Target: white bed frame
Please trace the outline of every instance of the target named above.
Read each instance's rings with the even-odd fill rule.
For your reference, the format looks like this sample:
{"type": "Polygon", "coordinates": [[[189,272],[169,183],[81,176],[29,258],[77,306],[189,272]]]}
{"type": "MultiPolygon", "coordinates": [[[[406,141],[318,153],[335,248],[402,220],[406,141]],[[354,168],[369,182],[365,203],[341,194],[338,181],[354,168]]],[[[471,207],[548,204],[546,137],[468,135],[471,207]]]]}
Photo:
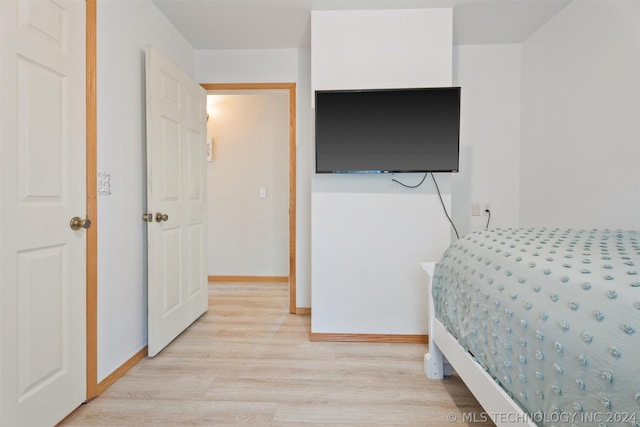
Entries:
{"type": "Polygon", "coordinates": [[[522,426],[537,427],[537,425],[528,414],[523,411],[479,364],[473,360],[472,356],[459,344],[455,337],[448,332],[444,326],[434,315],[434,305],[432,297],[431,281],[436,263],[432,262],[424,262],[420,264],[428,275],[429,315],[429,352],[424,355],[424,373],[430,379],[442,379],[446,375],[450,375],[454,369],[484,409],[486,413],[497,426],[522,426]]]}

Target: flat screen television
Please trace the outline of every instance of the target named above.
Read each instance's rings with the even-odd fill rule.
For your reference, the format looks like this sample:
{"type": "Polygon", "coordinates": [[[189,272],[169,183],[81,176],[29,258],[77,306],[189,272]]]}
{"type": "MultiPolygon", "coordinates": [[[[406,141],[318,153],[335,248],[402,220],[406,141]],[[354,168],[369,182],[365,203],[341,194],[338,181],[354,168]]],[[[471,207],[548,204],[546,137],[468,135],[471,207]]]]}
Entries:
{"type": "Polygon", "coordinates": [[[315,92],[315,139],[316,173],[390,173],[413,172],[458,172],[459,163],[460,87],[441,87],[435,88],[374,89],[370,90],[320,90],[315,92]]]}

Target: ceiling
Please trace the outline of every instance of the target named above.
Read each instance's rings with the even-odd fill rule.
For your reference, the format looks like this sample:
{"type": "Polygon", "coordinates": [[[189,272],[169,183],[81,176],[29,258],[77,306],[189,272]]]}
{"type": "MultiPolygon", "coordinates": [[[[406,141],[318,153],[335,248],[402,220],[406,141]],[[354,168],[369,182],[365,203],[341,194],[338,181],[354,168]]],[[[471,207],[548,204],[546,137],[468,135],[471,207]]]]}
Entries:
{"type": "Polygon", "coordinates": [[[453,29],[454,44],[483,44],[520,43],[572,1],[570,0],[152,0],[160,10],[186,38],[195,49],[269,49],[310,47],[310,15],[312,10],[400,9],[450,7],[454,10],[453,29]]]}

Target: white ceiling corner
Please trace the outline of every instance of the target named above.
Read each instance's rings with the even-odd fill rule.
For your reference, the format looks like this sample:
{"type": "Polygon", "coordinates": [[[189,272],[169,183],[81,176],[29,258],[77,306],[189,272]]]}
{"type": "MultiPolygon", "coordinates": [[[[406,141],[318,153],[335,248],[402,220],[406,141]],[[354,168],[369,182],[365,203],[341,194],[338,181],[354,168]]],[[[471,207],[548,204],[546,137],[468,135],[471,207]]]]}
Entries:
{"type": "Polygon", "coordinates": [[[196,49],[263,49],[304,48],[310,46],[310,16],[312,10],[391,9],[450,7],[454,10],[454,44],[478,44],[521,43],[568,4],[572,0],[152,0],[160,10],[196,49]]]}

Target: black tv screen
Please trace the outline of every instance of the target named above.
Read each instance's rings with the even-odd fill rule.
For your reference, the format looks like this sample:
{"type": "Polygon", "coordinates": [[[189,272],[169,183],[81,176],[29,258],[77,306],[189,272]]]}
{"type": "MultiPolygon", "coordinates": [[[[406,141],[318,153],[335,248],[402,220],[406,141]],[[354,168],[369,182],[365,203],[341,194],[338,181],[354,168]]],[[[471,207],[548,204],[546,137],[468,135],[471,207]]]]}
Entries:
{"type": "Polygon", "coordinates": [[[385,173],[408,172],[458,172],[459,163],[460,87],[455,87],[435,88],[382,89],[366,90],[323,90],[315,92],[315,140],[317,173],[385,173]]]}

